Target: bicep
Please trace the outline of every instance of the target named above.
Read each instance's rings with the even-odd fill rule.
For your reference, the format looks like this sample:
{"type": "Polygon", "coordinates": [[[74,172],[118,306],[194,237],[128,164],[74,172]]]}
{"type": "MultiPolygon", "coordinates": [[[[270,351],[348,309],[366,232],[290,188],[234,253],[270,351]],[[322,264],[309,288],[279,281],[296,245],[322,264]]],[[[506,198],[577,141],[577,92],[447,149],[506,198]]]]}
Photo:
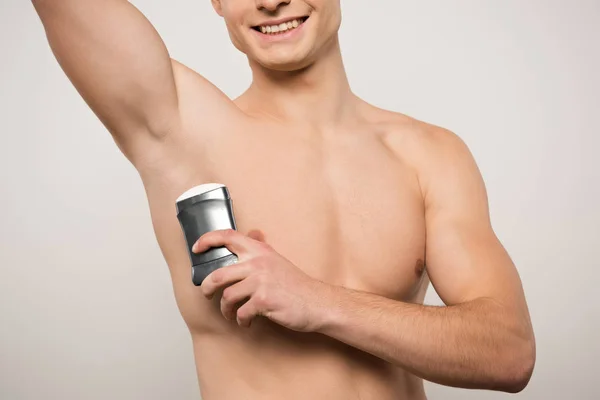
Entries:
{"type": "Polygon", "coordinates": [[[446,131],[440,133],[436,145],[435,156],[429,164],[425,180],[426,186],[425,194],[427,238],[426,247],[426,264],[432,284],[445,304],[450,305],[461,303],[483,297],[492,298],[504,304],[522,308],[524,304],[524,297],[519,276],[513,263],[507,252],[498,239],[491,226],[486,188],[483,179],[472,155],[464,142],[454,134],[446,131]]]}
{"type": "Polygon", "coordinates": [[[117,139],[126,135],[138,134],[140,130],[161,134],[168,129],[177,112],[177,96],[170,57],[161,39],[150,23],[132,4],[124,0],[85,1],[77,0],[32,0],[43,23],[50,46],[60,65],[77,90],[101,121],[117,139]]]}

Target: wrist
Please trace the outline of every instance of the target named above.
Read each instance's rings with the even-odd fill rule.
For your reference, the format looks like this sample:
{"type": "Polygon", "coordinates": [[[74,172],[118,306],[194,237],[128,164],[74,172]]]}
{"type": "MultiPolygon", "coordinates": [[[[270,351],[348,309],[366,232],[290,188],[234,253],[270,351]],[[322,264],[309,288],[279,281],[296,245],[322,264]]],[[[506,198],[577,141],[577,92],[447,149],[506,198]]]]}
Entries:
{"type": "Polygon", "coordinates": [[[343,296],[344,288],[326,283],[318,280],[318,293],[315,297],[313,316],[314,314],[314,327],[313,331],[317,333],[327,334],[340,324],[342,319],[342,309],[339,305],[344,304],[343,296]]]}

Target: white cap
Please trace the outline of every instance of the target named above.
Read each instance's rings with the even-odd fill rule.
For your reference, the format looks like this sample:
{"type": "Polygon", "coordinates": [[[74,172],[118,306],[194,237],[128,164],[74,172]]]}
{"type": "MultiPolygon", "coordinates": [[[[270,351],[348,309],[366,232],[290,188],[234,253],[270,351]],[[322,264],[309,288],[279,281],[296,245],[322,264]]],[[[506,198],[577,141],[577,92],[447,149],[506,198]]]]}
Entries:
{"type": "Polygon", "coordinates": [[[224,184],[214,183],[205,183],[207,184],[202,184],[194,187],[188,190],[178,197],[176,201],[177,202],[187,199],[194,196],[202,194],[221,187],[225,186],[224,184]]]}

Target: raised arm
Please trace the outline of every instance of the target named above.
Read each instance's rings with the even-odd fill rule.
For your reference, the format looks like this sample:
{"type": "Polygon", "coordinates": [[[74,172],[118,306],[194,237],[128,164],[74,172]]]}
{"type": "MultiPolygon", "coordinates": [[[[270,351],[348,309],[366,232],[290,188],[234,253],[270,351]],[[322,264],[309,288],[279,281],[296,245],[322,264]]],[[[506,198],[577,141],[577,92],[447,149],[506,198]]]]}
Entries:
{"type": "Polygon", "coordinates": [[[163,42],[153,27],[140,11],[126,0],[31,0],[44,26],[50,46],[60,65],[80,94],[110,132],[126,156],[130,156],[136,145],[167,135],[178,123],[178,100],[171,60],[163,42]]]}

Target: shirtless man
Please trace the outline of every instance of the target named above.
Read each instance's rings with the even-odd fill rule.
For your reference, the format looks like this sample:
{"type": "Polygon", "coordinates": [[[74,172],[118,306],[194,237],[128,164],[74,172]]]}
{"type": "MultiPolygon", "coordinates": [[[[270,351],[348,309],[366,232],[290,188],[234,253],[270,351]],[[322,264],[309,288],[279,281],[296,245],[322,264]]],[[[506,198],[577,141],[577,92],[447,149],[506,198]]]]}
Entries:
{"type": "Polygon", "coordinates": [[[516,268],[491,227],[485,185],[469,149],[457,134],[368,104],[351,93],[343,66],[337,34],[341,19],[340,0],[211,0],[215,10],[224,19],[234,45],[248,56],[253,75],[251,87],[233,101],[197,73],[171,59],[157,32],[138,10],[125,0],[33,0],[56,58],[76,88],[110,132],[121,151],[137,169],[145,187],[157,240],[170,270],[178,307],[191,333],[201,393],[204,400],[328,399],[425,400],[423,379],[450,386],[519,392],[528,384],[535,361],[535,343],[523,290],[516,268]],[[239,263],[213,272],[199,288],[193,285],[185,241],[175,213],[175,199],[190,187],[211,182],[226,184],[232,197],[238,229],[210,232],[198,240],[195,252],[222,245],[239,255],[239,263]],[[422,305],[429,279],[447,307],[422,305]]]}

